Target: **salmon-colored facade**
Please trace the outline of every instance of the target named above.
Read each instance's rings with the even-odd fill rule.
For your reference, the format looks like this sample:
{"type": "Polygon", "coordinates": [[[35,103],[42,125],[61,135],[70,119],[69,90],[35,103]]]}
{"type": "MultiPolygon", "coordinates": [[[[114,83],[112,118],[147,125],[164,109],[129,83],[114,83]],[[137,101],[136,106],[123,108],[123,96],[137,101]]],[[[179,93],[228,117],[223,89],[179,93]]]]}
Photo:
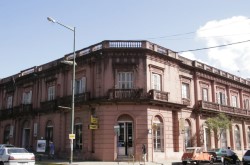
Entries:
{"type": "MultiPolygon", "coordinates": [[[[169,159],[180,160],[182,154],[186,147],[197,146],[202,146],[207,149],[212,148],[230,146],[238,152],[250,147],[250,125],[249,104],[250,94],[249,81],[199,62],[187,59],[168,49],[147,41],[105,41],[85,48],[76,52],[76,67],[74,123],[74,159],[85,160],[97,160],[110,161],[130,159],[134,157],[137,160],[142,160],[142,147],[144,143],[147,152],[146,157],[147,161],[163,161],[169,159]],[[204,123],[208,117],[214,116],[221,112],[227,114],[234,124],[230,129],[223,132],[221,140],[216,140],[213,133],[207,133],[204,123]]],[[[68,54],[61,58],[43,65],[30,68],[19,73],[0,80],[0,143],[9,143],[23,147],[32,146],[36,150],[37,140],[45,139],[47,143],[52,140],[55,145],[57,156],[68,158],[70,151],[70,144],[69,135],[71,131],[71,120],[72,66],[61,63],[62,60],[73,60],[73,54],[68,54]]]]}

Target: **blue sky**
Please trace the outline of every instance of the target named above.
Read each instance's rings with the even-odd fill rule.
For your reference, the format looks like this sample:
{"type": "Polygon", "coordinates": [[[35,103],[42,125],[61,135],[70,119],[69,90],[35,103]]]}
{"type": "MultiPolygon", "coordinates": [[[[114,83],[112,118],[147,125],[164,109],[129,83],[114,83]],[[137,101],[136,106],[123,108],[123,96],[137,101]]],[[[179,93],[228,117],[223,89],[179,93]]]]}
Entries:
{"type": "MultiPolygon", "coordinates": [[[[134,40],[139,39],[148,40],[155,43],[175,51],[180,51],[207,47],[241,41],[250,39],[250,24],[249,20],[250,14],[250,1],[237,0],[190,0],[186,1],[176,0],[172,1],[168,0],[91,0],[44,0],[40,1],[28,0],[23,1],[17,0],[2,0],[0,3],[0,18],[1,22],[0,41],[1,58],[0,63],[0,78],[7,77],[18,73],[23,70],[49,62],[60,58],[73,51],[73,33],[62,27],[47,21],[47,17],[49,16],[66,25],[76,27],[76,50],[81,49],[90,45],[106,40],[134,40]]],[[[250,59],[250,42],[245,43],[217,49],[189,52],[184,53],[183,56],[200,61],[244,78],[250,77],[250,65],[247,64],[250,59]]]]}

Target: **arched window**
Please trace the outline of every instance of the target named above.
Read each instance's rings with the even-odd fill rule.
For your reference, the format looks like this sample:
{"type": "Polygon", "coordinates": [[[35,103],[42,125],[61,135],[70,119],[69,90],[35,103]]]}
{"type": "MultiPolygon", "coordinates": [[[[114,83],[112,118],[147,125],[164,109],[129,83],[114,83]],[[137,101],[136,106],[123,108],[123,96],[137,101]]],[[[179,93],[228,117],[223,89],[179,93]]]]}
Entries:
{"type": "Polygon", "coordinates": [[[159,116],[155,116],[153,122],[153,131],[154,147],[154,151],[159,151],[163,152],[164,150],[164,127],[162,118],[159,116]]]}
{"type": "Polygon", "coordinates": [[[211,134],[209,129],[207,128],[205,128],[205,139],[206,149],[211,149],[211,134]]]}
{"type": "Polygon", "coordinates": [[[236,150],[241,150],[241,143],[240,138],[241,140],[240,135],[240,130],[238,125],[236,125],[234,130],[235,144],[236,150]]]}
{"type": "Polygon", "coordinates": [[[227,148],[228,144],[227,143],[227,136],[225,128],[224,130],[221,130],[221,148],[227,148]]]}
{"type": "Polygon", "coordinates": [[[185,120],[184,127],[185,132],[184,130],[185,137],[184,141],[185,139],[185,147],[191,147],[192,145],[192,140],[191,142],[192,137],[191,132],[191,125],[189,121],[190,120],[185,120]]]}
{"type": "Polygon", "coordinates": [[[248,140],[248,148],[250,148],[250,126],[248,126],[247,134],[248,140]]]}

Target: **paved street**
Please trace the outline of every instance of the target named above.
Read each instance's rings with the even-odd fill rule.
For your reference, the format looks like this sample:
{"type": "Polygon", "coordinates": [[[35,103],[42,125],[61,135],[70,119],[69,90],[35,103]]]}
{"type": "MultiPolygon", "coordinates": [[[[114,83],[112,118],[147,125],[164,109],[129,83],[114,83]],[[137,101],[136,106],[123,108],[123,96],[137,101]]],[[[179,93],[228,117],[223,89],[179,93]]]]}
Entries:
{"type": "MultiPolygon", "coordinates": [[[[180,165],[183,163],[175,161],[159,162],[126,162],[111,162],[93,161],[82,161],[80,162],[76,161],[71,164],[76,165],[180,165]]],[[[38,161],[37,160],[36,165],[66,165],[70,164],[66,161],[60,160],[41,160],[43,161],[38,161]]],[[[223,163],[219,162],[217,162],[213,164],[216,165],[220,165],[223,163]]],[[[208,163],[202,163],[200,164],[209,165],[209,163],[208,163]]]]}

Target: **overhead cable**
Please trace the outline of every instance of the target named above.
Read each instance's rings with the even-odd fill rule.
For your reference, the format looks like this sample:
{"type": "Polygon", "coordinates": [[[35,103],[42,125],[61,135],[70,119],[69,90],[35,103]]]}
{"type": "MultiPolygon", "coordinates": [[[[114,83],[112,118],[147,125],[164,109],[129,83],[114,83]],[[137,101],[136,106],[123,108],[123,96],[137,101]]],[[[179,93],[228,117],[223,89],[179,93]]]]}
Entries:
{"type": "Polygon", "coordinates": [[[177,51],[177,53],[182,53],[187,52],[198,51],[203,50],[216,48],[228,46],[238,44],[249,42],[250,40],[246,40],[244,41],[243,41],[232,43],[220,45],[216,46],[203,48],[195,49],[181,51],[177,51]]]}

